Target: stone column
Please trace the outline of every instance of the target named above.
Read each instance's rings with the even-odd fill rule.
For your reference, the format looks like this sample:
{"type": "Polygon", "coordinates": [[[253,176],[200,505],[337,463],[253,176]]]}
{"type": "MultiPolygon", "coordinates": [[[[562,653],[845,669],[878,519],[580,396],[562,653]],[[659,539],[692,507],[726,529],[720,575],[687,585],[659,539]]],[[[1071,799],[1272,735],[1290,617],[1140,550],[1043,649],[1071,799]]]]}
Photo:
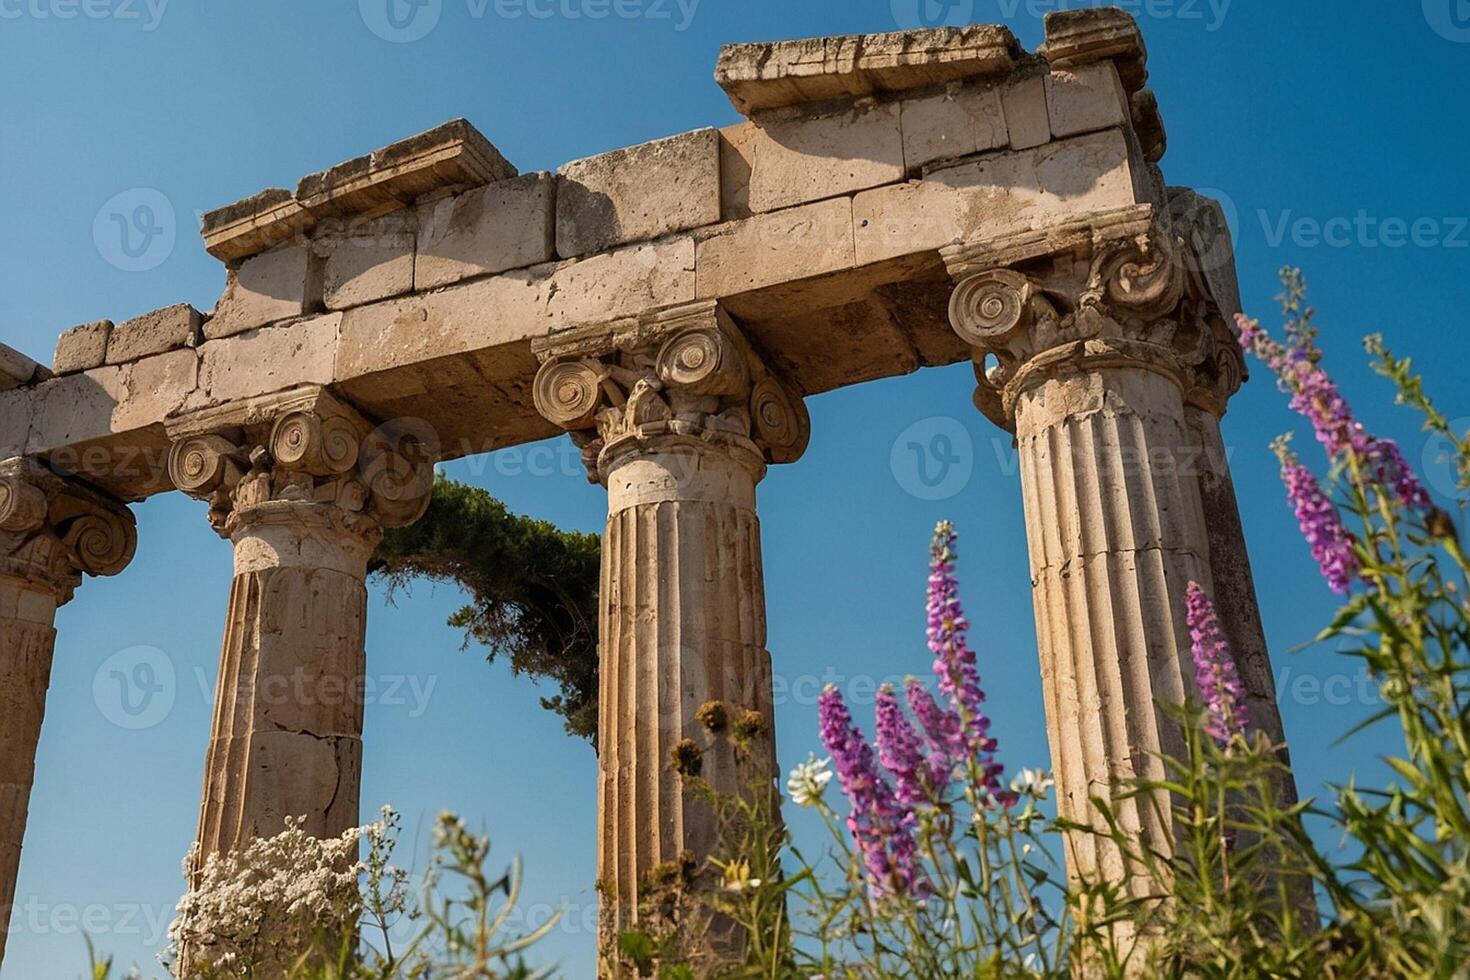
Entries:
{"type": "Polygon", "coordinates": [[[572,338],[545,347],[534,391],[538,408],[581,442],[591,479],[607,487],[609,506],[600,594],[599,795],[598,877],[602,896],[601,939],[605,945],[638,920],[639,889],[653,870],[690,854],[701,861],[719,845],[714,813],[690,794],[672,763],[676,747],[690,742],[700,752],[698,773],[720,793],[733,794],[770,787],[775,774],[771,681],[755,488],[770,462],[794,461],[804,449],[809,425],[803,404],[767,371],[732,323],[710,303],[654,318],[624,347],[588,349],[572,338]],[[732,721],[744,711],[758,711],[766,732],[742,764],[726,741],[707,730],[699,709],[717,701],[732,721]]]}
{"type": "Polygon", "coordinates": [[[19,458],[0,463],[0,963],[14,897],[55,640],[54,618],[57,608],[70,600],[83,574],[110,575],[120,572],[130,561],[136,548],[136,529],[131,513],[125,507],[74,482],[63,480],[36,464],[19,458]]]}
{"type": "Polygon", "coordinates": [[[335,836],[358,823],[365,660],[366,570],[383,528],[412,522],[427,506],[432,477],[426,459],[389,439],[323,390],[313,389],[238,412],[218,410],[175,423],[168,471],[177,488],[209,500],[211,524],[234,545],[234,574],[226,618],[198,829],[200,855],[233,850],[253,838],[279,834],[287,817],[305,817],[305,831],[317,837],[335,836]]]}
{"type": "MultiPolygon", "coordinates": [[[[1197,472],[1205,517],[1215,604],[1222,626],[1230,643],[1247,697],[1250,729],[1265,733],[1280,747],[1283,761],[1289,761],[1273,671],[1260,613],[1227,451],[1220,429],[1220,419],[1214,411],[1191,404],[1186,407],[1186,420],[1197,447],[1197,472]]],[[[1283,788],[1285,801],[1296,801],[1295,783],[1289,780],[1283,788]]]]}
{"type": "MultiPolygon", "coordinates": [[[[1168,221],[1146,205],[1084,228],[945,250],[951,273],[959,280],[949,311],[955,330],[975,348],[978,407],[1017,436],[1048,729],[1061,814],[1094,825],[1090,797],[1112,798],[1119,780],[1165,775],[1159,754],[1182,755],[1182,732],[1160,705],[1181,702],[1195,690],[1184,590],[1191,579],[1216,592],[1215,572],[1230,573],[1228,558],[1214,547],[1231,536],[1219,527],[1223,500],[1218,482],[1201,478],[1199,440],[1186,404],[1201,387],[1238,387],[1240,353],[1201,280],[1190,275],[1168,221]]],[[[1112,802],[1122,825],[1159,852],[1173,848],[1167,799],[1112,802]]],[[[1131,877],[1115,849],[1080,833],[1068,843],[1072,874],[1121,880],[1131,877]]],[[[1254,604],[1247,584],[1231,582],[1224,605],[1239,621],[1254,604]]],[[[1274,701],[1252,717],[1274,718],[1274,701]]]]}

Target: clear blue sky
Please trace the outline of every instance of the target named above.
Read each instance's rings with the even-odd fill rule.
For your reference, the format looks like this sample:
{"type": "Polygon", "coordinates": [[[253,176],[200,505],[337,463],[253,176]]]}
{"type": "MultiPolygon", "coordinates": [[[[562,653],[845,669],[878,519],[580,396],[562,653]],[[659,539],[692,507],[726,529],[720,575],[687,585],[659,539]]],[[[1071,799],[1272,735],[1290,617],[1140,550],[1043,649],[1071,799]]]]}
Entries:
{"type": "MultiPolygon", "coordinates": [[[[210,308],[224,271],[199,245],[194,215],[461,115],[471,119],[521,170],[550,169],[569,159],[738,118],[710,75],[722,42],[889,30],[914,23],[914,0],[623,0],[616,9],[593,0],[428,0],[439,22],[419,41],[390,43],[380,0],[295,0],[0,0],[0,265],[5,277],[0,339],[48,362],[56,335],[71,324],[104,317],[117,321],[179,300],[210,308]],[[176,212],[173,250],[133,272],[94,242],[93,220],[114,195],[156,189],[176,212]],[[612,8],[641,16],[585,17],[612,8]]],[[[1415,354],[1452,419],[1470,412],[1462,374],[1470,352],[1470,239],[1463,95],[1470,87],[1470,24],[1463,0],[1379,2],[1153,0],[1139,10],[1171,145],[1163,166],[1169,182],[1223,190],[1235,208],[1241,280],[1248,307],[1274,320],[1275,269],[1300,264],[1311,277],[1332,365],[1365,416],[1419,460],[1424,440],[1360,360],[1358,338],[1380,328],[1402,352],[1415,354]]],[[[962,574],[1007,768],[1047,765],[1018,484],[1009,443],[971,408],[969,369],[961,365],[814,398],[812,448],[797,465],[774,468],[761,489],[772,654],[784,690],[777,716],[783,768],[816,747],[814,694],[827,678],[870,700],[873,680],[927,671],[921,598],[928,532],[938,518],[953,518],[962,533],[962,574]],[[957,428],[970,473],[939,501],[912,496],[912,472],[890,466],[896,437],[913,425],[957,428]]],[[[101,947],[148,970],[182,883],[177,865],[193,836],[230,558],[196,501],[168,495],[139,506],[140,554],[120,578],[90,581],[63,612],[4,980],[81,976],[85,922],[101,947]],[[150,646],[164,691],[150,728],[125,729],[106,663],[150,646]]],[[[380,588],[371,595],[368,664],[382,696],[366,710],[363,815],[394,802],[422,851],[428,821],[450,807],[493,835],[499,857],[524,856],[528,904],[569,902],[571,917],[537,955],[561,960],[569,977],[591,976],[595,801],[595,756],[537,705],[538,689],[467,650],[443,620],[460,601],[453,589],[422,586],[388,604],[380,588]]],[[[1266,442],[1293,422],[1271,385],[1258,379],[1234,401],[1226,427],[1299,781],[1308,792],[1356,771],[1377,774],[1372,758],[1394,744],[1379,733],[1331,743],[1374,707],[1350,664],[1327,650],[1285,652],[1313,635],[1334,608],[1287,511],[1266,442]]],[[[584,530],[601,530],[605,497],[573,468],[512,451],[450,465],[524,512],[584,530]]],[[[951,21],[1005,22],[1033,49],[1051,0],[952,0],[951,21]]]]}

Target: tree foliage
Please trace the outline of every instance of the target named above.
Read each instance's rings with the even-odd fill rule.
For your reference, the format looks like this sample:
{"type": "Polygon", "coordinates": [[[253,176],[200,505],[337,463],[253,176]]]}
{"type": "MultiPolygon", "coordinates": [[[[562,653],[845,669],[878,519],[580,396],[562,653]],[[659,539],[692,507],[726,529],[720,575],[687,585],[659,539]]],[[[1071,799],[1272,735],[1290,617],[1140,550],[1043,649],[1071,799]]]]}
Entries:
{"type": "Polygon", "coordinates": [[[487,660],[508,656],[513,673],[548,679],[560,687],[556,695],[541,698],[542,706],[563,716],[567,731],[595,742],[598,673],[597,656],[597,610],[601,538],[595,534],[564,531],[551,523],[514,514],[485,490],[439,477],[426,515],[412,526],[388,531],[374,558],[372,569],[397,588],[417,578],[456,583],[470,595],[470,602],[450,617],[449,624],[466,630],[466,642],[475,641],[488,648],[487,660]]]}

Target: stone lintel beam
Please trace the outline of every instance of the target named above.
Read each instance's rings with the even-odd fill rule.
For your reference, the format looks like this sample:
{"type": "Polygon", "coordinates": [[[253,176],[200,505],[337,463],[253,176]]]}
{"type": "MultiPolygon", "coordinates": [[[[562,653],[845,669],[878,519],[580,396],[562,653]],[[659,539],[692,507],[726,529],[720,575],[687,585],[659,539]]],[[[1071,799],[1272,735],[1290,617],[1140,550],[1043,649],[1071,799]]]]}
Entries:
{"type": "Polygon", "coordinates": [[[964,79],[1005,75],[1025,57],[1014,35],[1005,26],[979,24],[878,34],[837,36],[773,42],[725,45],[721,49],[714,76],[737,110],[746,115],[789,106],[910,91],[964,79]]]}

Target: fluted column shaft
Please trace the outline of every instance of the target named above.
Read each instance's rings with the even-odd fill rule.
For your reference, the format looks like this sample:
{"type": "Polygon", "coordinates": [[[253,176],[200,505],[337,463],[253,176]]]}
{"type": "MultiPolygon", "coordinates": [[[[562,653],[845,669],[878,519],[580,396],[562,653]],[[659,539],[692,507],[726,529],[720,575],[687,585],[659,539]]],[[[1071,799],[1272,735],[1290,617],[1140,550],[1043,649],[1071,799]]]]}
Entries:
{"type": "MultiPolygon", "coordinates": [[[[1197,469],[1208,541],[1214,604],[1226,635],[1246,693],[1250,730],[1268,735],[1274,743],[1282,747],[1282,761],[1287,761],[1285,738],[1271,662],[1258,605],[1252,571],[1219,418],[1212,412],[1195,406],[1186,407],[1186,419],[1197,446],[1197,469]]],[[[1291,802],[1297,798],[1294,782],[1287,778],[1283,788],[1291,802]]]]}
{"type": "Polygon", "coordinates": [[[703,750],[700,773],[719,793],[740,794],[745,779],[769,782],[776,766],[769,738],[748,773],[739,772],[730,745],[709,738],[696,716],[703,704],[719,700],[731,710],[754,708],[768,721],[772,716],[772,691],[755,486],[765,467],[753,453],[711,446],[696,439],[676,439],[622,457],[607,470],[609,514],[603,549],[601,604],[600,690],[599,877],[604,896],[603,931],[607,937],[637,921],[638,886],[655,867],[687,853],[703,859],[717,846],[715,815],[705,803],[691,796],[671,763],[675,746],[687,738],[703,750]]]}
{"type": "MultiPolygon", "coordinates": [[[[1119,793],[1140,778],[1154,782],[1166,776],[1165,758],[1186,755],[1184,734],[1169,709],[1195,695],[1193,660],[1186,610],[1186,586],[1195,580],[1215,598],[1251,691],[1251,723],[1279,740],[1281,727],[1217,420],[1243,378],[1243,356],[1192,245],[1164,212],[1147,204],[1094,217],[1093,223],[999,241],[966,242],[943,250],[957,285],[950,304],[950,323],[975,352],[977,408],[1017,434],[1048,729],[1062,815],[1082,825],[1103,826],[1090,800],[1108,800],[1121,830],[1153,853],[1170,853],[1175,845],[1169,797],[1119,793]]],[[[1142,869],[1127,868],[1118,848],[1096,834],[1069,835],[1069,870],[1075,878],[1142,884],[1142,869]]]]}
{"type": "Polygon", "coordinates": [[[0,461],[0,963],[3,959],[19,871],[19,866],[56,639],[55,618],[57,608],[71,600],[84,575],[115,575],[128,565],[136,549],[136,531],[131,513],[117,502],[25,459],[0,461]]]}
{"type": "MultiPolygon", "coordinates": [[[[810,424],[803,402],[769,367],[718,303],[705,301],[645,314],[632,329],[577,328],[536,346],[543,363],[533,387],[537,409],[573,434],[593,481],[607,487],[609,515],[602,553],[600,624],[598,885],[601,895],[599,948],[614,949],[618,933],[639,920],[640,891],[655,870],[677,861],[673,877],[703,887],[720,840],[719,818],[687,778],[695,772],[722,798],[742,795],[759,806],[776,802],[771,663],[766,647],[766,613],[755,490],[769,463],[796,461],[807,445],[810,424]]],[[[717,917],[694,939],[702,963],[738,960],[744,937],[732,922],[717,917]]]]}
{"type": "Polygon", "coordinates": [[[436,447],[424,434],[388,425],[375,427],[324,389],[311,387],[175,419],[168,472],[177,488],[208,501],[211,525],[234,546],[234,571],[224,631],[198,827],[199,860],[195,881],[207,855],[235,850],[255,838],[279,835],[288,818],[304,818],[303,829],[315,838],[337,835],[357,824],[362,757],[367,563],[386,526],[404,526],[420,517],[428,505],[436,447]]]}
{"type": "Polygon", "coordinates": [[[18,878],[20,858],[35,768],[35,759],[43,718],[56,635],[53,623],[59,599],[54,590],[32,580],[0,575],[0,961],[3,961],[5,940],[18,878]]]}
{"type": "Polygon", "coordinates": [[[377,523],[326,504],[304,501],[270,501],[243,513],[231,535],[235,566],[223,639],[198,831],[202,853],[224,852],[282,831],[286,817],[305,816],[305,831],[315,837],[332,837],[357,824],[362,754],[367,560],[381,533],[377,523]]]}
{"type": "MultiPolygon", "coordinates": [[[[1184,599],[1188,581],[1209,582],[1208,546],[1198,483],[1191,473],[1180,386],[1173,379],[1142,367],[1113,367],[1046,378],[1018,395],[1016,422],[1048,733],[1062,816],[1092,824],[1091,797],[1110,799],[1118,786],[1135,777],[1163,778],[1161,755],[1183,756],[1182,732],[1160,705],[1183,703],[1194,676],[1184,599]]],[[[1164,800],[1162,814],[1138,801],[1119,801],[1117,815],[1122,826],[1150,846],[1167,851],[1173,843],[1164,800]]],[[[1126,873],[1115,851],[1080,833],[1069,840],[1072,873],[1116,879],[1126,873]]]]}

